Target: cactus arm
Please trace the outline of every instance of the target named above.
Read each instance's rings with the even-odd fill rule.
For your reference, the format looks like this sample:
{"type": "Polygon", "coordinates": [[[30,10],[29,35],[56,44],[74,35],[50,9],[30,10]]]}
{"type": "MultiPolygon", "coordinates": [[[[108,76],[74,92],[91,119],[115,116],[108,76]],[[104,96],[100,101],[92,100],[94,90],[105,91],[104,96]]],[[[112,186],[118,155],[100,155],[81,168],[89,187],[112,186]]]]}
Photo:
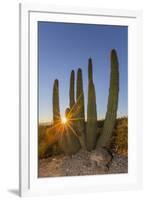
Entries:
{"type": "Polygon", "coordinates": [[[103,130],[99,139],[97,142],[97,146],[107,146],[110,141],[112,134],[115,123],[117,113],[118,105],[119,87],[119,66],[118,59],[117,55],[116,50],[113,49],[111,52],[111,65],[110,82],[109,93],[108,100],[106,116],[103,128],[103,130]]]}
{"type": "Polygon", "coordinates": [[[76,121],[78,132],[79,139],[82,149],[86,149],[85,138],[85,121],[84,104],[84,99],[83,82],[82,75],[82,71],[79,67],[77,74],[77,87],[76,94],[77,92],[76,97],[76,105],[75,118],[77,119],[76,121]]]}
{"type": "Polygon", "coordinates": [[[75,75],[74,70],[71,71],[70,80],[70,88],[69,92],[70,102],[70,109],[72,109],[72,107],[73,107],[75,103],[75,99],[74,88],[74,83],[75,75]]]}
{"type": "Polygon", "coordinates": [[[87,117],[86,136],[87,148],[89,151],[95,148],[96,144],[97,136],[97,118],[96,101],[96,96],[95,89],[93,81],[92,68],[92,61],[91,57],[88,61],[88,98],[87,113],[87,117]]]}
{"type": "Polygon", "coordinates": [[[54,124],[55,124],[59,123],[61,119],[60,114],[59,99],[59,83],[57,79],[54,81],[53,90],[53,120],[54,124]]]}

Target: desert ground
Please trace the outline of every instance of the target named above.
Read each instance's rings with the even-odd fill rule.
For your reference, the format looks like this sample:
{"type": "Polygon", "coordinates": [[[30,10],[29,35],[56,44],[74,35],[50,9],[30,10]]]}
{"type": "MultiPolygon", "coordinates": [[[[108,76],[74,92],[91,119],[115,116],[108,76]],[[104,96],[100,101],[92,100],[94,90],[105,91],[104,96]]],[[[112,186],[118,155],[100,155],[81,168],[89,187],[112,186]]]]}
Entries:
{"type": "MultiPolygon", "coordinates": [[[[110,153],[106,155],[106,151],[99,149],[95,149],[91,151],[81,150],[75,154],[71,155],[67,155],[62,152],[58,147],[56,138],[54,138],[53,133],[51,133],[49,139],[46,141],[44,132],[49,128],[47,125],[39,125],[39,147],[38,170],[38,177],[50,177],[69,176],[90,175],[107,174],[111,174],[128,173],[128,117],[117,118],[112,138],[110,144],[105,148],[110,153]]],[[[102,130],[103,125],[105,120],[101,120],[97,122],[99,131],[102,130]]]]}

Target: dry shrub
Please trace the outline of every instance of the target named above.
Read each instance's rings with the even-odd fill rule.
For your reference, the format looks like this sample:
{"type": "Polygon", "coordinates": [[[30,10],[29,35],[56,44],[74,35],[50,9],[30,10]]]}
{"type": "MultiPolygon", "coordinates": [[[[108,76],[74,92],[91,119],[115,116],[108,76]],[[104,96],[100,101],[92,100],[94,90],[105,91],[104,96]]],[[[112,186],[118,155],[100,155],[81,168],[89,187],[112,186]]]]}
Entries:
{"type": "Polygon", "coordinates": [[[58,137],[53,127],[51,126],[39,125],[38,130],[38,156],[41,160],[41,158],[45,158],[50,156],[59,154],[60,152],[60,150],[58,146],[58,137]]]}
{"type": "Polygon", "coordinates": [[[122,154],[127,155],[128,153],[128,118],[126,117],[122,117],[124,118],[120,118],[116,120],[116,123],[115,128],[113,134],[111,145],[112,150],[120,154],[122,154]]]}

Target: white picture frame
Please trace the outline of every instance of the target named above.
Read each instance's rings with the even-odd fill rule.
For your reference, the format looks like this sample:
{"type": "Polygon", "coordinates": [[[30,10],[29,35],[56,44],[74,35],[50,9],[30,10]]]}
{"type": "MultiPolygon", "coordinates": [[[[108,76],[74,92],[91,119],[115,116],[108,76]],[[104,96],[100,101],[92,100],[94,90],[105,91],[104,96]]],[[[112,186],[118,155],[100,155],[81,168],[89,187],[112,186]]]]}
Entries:
{"type": "Polygon", "coordinates": [[[141,189],[142,181],[142,116],[142,90],[142,55],[141,39],[142,29],[142,15],[140,11],[112,10],[101,10],[97,8],[86,8],[66,7],[38,4],[20,4],[19,8],[20,18],[19,24],[20,38],[20,57],[19,55],[20,76],[20,144],[20,196],[48,195],[53,194],[58,194],[81,193],[103,191],[141,189]],[[37,20],[63,22],[88,23],[101,24],[124,25],[128,26],[128,105],[129,127],[128,138],[128,174],[105,175],[72,177],[50,178],[38,178],[37,175],[37,100],[37,20]]]}

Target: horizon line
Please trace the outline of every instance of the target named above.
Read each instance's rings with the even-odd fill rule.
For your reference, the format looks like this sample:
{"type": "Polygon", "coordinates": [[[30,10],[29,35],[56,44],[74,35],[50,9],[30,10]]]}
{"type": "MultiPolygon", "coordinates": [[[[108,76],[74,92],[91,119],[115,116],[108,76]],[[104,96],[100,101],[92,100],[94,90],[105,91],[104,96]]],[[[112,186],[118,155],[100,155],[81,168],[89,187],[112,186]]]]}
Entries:
{"type": "MultiPolygon", "coordinates": [[[[48,124],[53,124],[53,120],[48,121],[50,120],[41,120],[43,121],[38,121],[38,124],[45,124],[50,123],[48,124]]],[[[128,118],[128,115],[123,115],[121,116],[117,116],[116,120],[117,119],[124,118],[128,118]]],[[[100,120],[105,120],[105,118],[98,118],[97,121],[100,120]]],[[[87,119],[85,119],[85,122],[87,122],[87,119]]]]}

